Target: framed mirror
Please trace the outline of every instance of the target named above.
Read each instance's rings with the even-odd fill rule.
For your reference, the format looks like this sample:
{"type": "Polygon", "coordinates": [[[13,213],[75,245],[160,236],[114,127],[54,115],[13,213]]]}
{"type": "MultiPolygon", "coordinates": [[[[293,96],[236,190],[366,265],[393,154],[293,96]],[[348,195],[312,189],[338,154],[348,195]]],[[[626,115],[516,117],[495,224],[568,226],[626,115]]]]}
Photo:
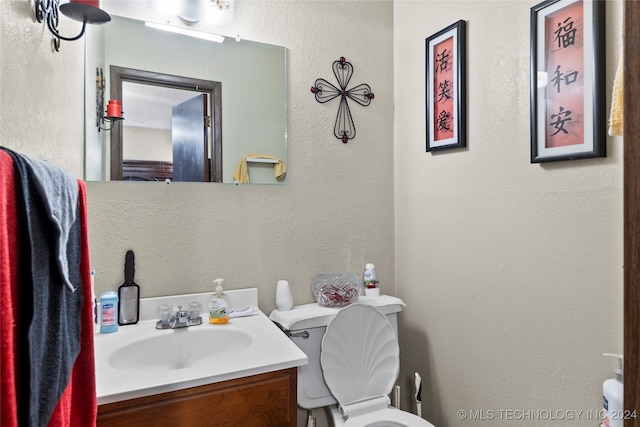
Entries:
{"type": "Polygon", "coordinates": [[[286,136],[286,49],[282,47],[226,37],[220,43],[147,27],[143,21],[113,16],[109,25],[92,27],[86,36],[85,61],[86,106],[85,111],[85,181],[127,180],[134,181],[176,181],[238,183],[243,183],[260,184],[281,184],[286,182],[287,141],[286,136]],[[111,122],[100,120],[109,99],[121,100],[123,120],[111,122]],[[187,145],[184,141],[187,129],[190,134],[187,145]]]}

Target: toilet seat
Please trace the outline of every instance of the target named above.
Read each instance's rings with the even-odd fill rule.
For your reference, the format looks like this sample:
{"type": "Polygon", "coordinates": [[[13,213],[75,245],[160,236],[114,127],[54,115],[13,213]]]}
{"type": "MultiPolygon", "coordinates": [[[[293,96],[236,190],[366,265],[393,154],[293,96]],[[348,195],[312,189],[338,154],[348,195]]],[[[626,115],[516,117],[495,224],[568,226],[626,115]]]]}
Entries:
{"type": "Polygon", "coordinates": [[[383,409],[349,418],[345,420],[342,416],[336,405],[330,407],[335,427],[434,427],[431,423],[411,413],[399,410],[391,406],[383,409]]]}
{"type": "Polygon", "coordinates": [[[368,426],[372,427],[393,426],[433,426],[425,420],[415,415],[389,406],[389,396],[399,374],[399,344],[394,330],[385,315],[369,304],[354,303],[342,309],[329,321],[322,342],[320,361],[325,381],[329,389],[337,401],[340,414],[334,414],[337,421],[342,417],[345,427],[368,426]]]}

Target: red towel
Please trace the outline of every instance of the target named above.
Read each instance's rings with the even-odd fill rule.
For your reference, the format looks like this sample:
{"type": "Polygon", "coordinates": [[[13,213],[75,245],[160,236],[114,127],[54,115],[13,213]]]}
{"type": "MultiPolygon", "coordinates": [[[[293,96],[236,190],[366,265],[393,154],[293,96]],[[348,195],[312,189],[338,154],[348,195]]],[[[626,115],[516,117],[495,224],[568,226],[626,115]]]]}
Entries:
{"type": "Polygon", "coordinates": [[[57,406],[48,425],[50,427],[76,426],[89,427],[96,425],[97,407],[95,380],[95,374],[93,332],[93,318],[91,294],[91,286],[87,215],[86,192],[85,182],[78,180],[79,192],[78,198],[79,206],[79,219],[81,223],[81,272],[83,287],[83,302],[81,334],[81,349],[72,370],[70,381],[57,406]]]}
{"type": "Polygon", "coordinates": [[[13,162],[8,154],[0,150],[0,306],[0,334],[1,350],[0,354],[1,376],[0,383],[1,425],[8,427],[17,426],[16,377],[15,379],[16,354],[15,317],[17,306],[18,260],[16,254],[18,253],[16,200],[15,195],[13,162]]]}
{"type": "MultiPolygon", "coordinates": [[[[0,325],[0,340],[2,347],[0,354],[1,372],[0,387],[0,403],[2,410],[0,424],[4,427],[16,427],[17,422],[16,379],[15,359],[17,342],[15,331],[15,322],[17,310],[18,260],[17,219],[13,161],[8,154],[0,149],[0,325]]],[[[81,221],[81,272],[83,291],[81,342],[81,349],[72,369],[69,382],[56,407],[48,425],[52,427],[71,426],[91,427],[96,425],[97,406],[95,378],[93,335],[93,320],[91,294],[86,195],[86,188],[84,182],[78,180],[79,198],[79,212],[77,220],[81,221]]]]}

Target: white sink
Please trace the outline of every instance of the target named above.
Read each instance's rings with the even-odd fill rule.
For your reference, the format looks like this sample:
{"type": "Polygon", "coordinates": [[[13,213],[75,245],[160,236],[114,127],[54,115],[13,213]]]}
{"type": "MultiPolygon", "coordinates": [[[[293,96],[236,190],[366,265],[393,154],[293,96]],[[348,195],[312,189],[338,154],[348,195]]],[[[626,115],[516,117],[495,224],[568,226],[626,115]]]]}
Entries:
{"type": "Polygon", "coordinates": [[[122,347],[108,358],[109,366],[118,370],[138,372],[144,371],[165,372],[169,370],[192,368],[217,363],[226,358],[237,355],[251,346],[252,340],[251,336],[245,332],[237,330],[228,330],[221,326],[214,328],[206,326],[192,326],[188,328],[163,330],[153,336],[136,341],[122,347]]]}
{"type": "Polygon", "coordinates": [[[307,356],[266,316],[257,307],[257,288],[224,291],[230,296],[232,308],[255,307],[255,315],[230,319],[227,325],[210,325],[205,315],[203,324],[186,328],[159,330],[155,328],[157,307],[164,304],[188,306],[190,302],[197,301],[206,306],[211,293],[181,295],[140,299],[140,321],[134,325],[120,326],[116,333],[94,334],[97,400],[99,405],[254,375],[301,366],[307,364],[307,356]]]}

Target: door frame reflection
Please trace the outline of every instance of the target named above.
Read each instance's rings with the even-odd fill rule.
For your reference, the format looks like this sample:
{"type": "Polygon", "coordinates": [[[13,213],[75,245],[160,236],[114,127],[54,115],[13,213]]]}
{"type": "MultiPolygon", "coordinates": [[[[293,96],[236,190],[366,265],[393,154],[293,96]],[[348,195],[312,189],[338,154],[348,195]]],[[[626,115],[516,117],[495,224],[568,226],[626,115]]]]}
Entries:
{"type": "MultiPolygon", "coordinates": [[[[221,83],[219,82],[166,74],[151,71],[134,69],[110,65],[110,93],[111,99],[123,100],[123,82],[130,82],[200,92],[209,94],[209,108],[211,120],[212,137],[211,162],[211,182],[222,182],[222,106],[221,83]]],[[[123,136],[122,121],[110,131],[110,180],[123,180],[123,136]]],[[[123,106],[123,114],[126,120],[126,106],[123,106]]]]}

